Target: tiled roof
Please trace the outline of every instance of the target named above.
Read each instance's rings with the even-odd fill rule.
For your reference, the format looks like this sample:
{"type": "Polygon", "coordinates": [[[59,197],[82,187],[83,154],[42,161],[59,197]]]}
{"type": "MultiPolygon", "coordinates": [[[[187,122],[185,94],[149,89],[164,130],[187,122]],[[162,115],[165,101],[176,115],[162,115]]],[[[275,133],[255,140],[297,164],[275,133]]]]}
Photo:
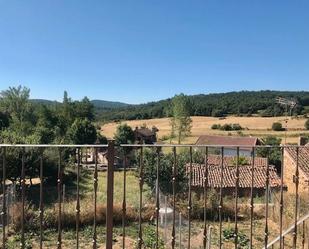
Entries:
{"type": "MultiPolygon", "coordinates": [[[[208,187],[219,188],[221,183],[221,157],[219,164],[217,158],[214,160],[210,155],[208,163],[208,187]]],[[[224,157],[223,174],[223,188],[231,188],[235,187],[236,177],[236,165],[227,163],[234,157],[224,157]]],[[[254,188],[266,188],[266,169],[267,160],[257,159],[261,162],[265,162],[266,164],[256,164],[254,170],[254,188]]],[[[251,188],[252,165],[239,165],[239,188],[251,188]]],[[[199,187],[203,187],[204,185],[205,164],[192,164],[192,186],[199,187]]],[[[276,171],[275,167],[270,165],[269,168],[269,185],[271,188],[280,187],[281,183],[281,180],[276,171]]],[[[186,167],[187,175],[190,169],[190,164],[187,164],[186,167]]]]}
{"type": "MultiPolygon", "coordinates": [[[[309,178],[309,148],[307,145],[304,147],[299,147],[298,155],[299,155],[298,161],[299,165],[299,169],[302,170],[306,177],[309,178]]],[[[285,152],[287,152],[290,156],[294,162],[294,163],[296,167],[297,157],[297,148],[295,147],[287,147],[286,149],[285,147],[285,152]]]]}
{"type": "Polygon", "coordinates": [[[242,149],[246,149],[251,150],[251,146],[252,147],[258,144],[258,139],[255,137],[241,137],[223,136],[203,135],[198,138],[198,139],[196,143],[198,145],[220,145],[225,146],[242,147],[242,149]]]}

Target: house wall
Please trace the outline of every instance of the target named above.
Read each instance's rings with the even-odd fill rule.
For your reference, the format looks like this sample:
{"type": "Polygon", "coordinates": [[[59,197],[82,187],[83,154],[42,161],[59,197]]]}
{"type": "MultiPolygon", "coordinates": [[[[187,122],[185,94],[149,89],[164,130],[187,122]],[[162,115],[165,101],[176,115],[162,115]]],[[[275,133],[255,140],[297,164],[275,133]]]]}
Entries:
{"type": "MultiPolygon", "coordinates": [[[[284,168],[283,172],[284,174],[283,176],[284,182],[287,186],[288,192],[291,193],[295,193],[295,187],[294,178],[293,180],[296,170],[296,164],[287,151],[284,154],[284,168]]],[[[309,192],[309,188],[308,179],[300,168],[299,169],[299,193],[302,194],[308,194],[309,192]]]]}

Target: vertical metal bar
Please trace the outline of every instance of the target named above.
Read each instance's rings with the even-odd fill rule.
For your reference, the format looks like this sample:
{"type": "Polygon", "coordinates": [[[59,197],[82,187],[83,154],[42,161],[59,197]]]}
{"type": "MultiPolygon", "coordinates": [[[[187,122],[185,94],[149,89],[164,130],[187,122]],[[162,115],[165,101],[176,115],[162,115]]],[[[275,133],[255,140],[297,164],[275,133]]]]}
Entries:
{"type": "Polygon", "coordinates": [[[123,170],[123,195],[122,212],[122,247],[125,248],[126,236],[126,177],[127,169],[126,171],[127,163],[127,156],[125,151],[124,153],[123,170]]]}
{"type": "Polygon", "coordinates": [[[62,152],[60,148],[59,149],[58,174],[57,184],[58,200],[58,233],[57,248],[60,249],[62,248],[62,152]]]}
{"type": "Polygon", "coordinates": [[[255,149],[256,148],[252,147],[252,151],[251,174],[251,185],[250,202],[250,249],[254,248],[253,247],[253,225],[254,207],[254,195],[253,191],[254,187],[254,180],[255,162],[255,149]]]}
{"type": "Polygon", "coordinates": [[[190,146],[190,161],[189,178],[189,186],[188,203],[188,247],[186,248],[190,249],[191,247],[191,218],[192,200],[192,191],[191,187],[192,183],[192,166],[193,162],[192,153],[192,146],[190,146]]]}
{"type": "Polygon", "coordinates": [[[114,182],[114,143],[113,141],[109,141],[108,146],[108,159],[107,180],[107,202],[106,223],[106,249],[112,249],[113,244],[113,202],[114,182]]]}
{"type": "Polygon", "coordinates": [[[182,247],[182,238],[181,233],[182,219],[182,215],[180,211],[179,216],[179,249],[183,248],[182,247]]]}
{"type": "Polygon", "coordinates": [[[220,188],[219,199],[220,197],[219,204],[219,238],[219,248],[221,249],[222,247],[222,216],[223,198],[223,174],[224,156],[224,147],[221,147],[221,161],[220,184],[220,188]]]}
{"type": "Polygon", "coordinates": [[[41,152],[40,161],[40,202],[39,206],[40,230],[40,249],[44,248],[43,247],[43,216],[44,208],[43,191],[43,157],[43,151],[41,152]]]}
{"type": "Polygon", "coordinates": [[[142,216],[143,198],[142,198],[144,179],[144,171],[143,152],[143,147],[141,147],[140,149],[140,153],[139,172],[139,225],[138,244],[138,248],[141,249],[142,247],[143,242],[142,229],[142,216]]]}
{"type": "Polygon", "coordinates": [[[160,192],[159,187],[159,176],[160,158],[160,149],[161,148],[157,147],[157,159],[156,176],[156,249],[160,248],[159,247],[159,217],[160,203],[159,196],[160,192]]]}
{"type": "Polygon", "coordinates": [[[239,178],[239,147],[237,147],[236,166],[236,171],[235,188],[235,229],[234,233],[235,245],[235,249],[239,248],[238,247],[238,196],[239,178]]]}
{"type": "MultiPolygon", "coordinates": [[[[79,187],[80,175],[80,170],[82,155],[82,151],[79,147],[77,150],[78,155],[77,162],[76,176],[77,174],[76,185],[77,183],[76,189],[77,193],[76,191],[76,248],[78,249],[79,247],[79,234],[80,216],[80,191],[79,187]]],[[[86,147],[86,161],[87,159],[87,149],[86,147]]],[[[87,161],[86,162],[87,164],[87,161]]]]}
{"type": "Polygon", "coordinates": [[[2,241],[2,248],[5,249],[6,247],[6,229],[5,229],[7,224],[6,211],[6,149],[4,146],[2,149],[2,183],[3,193],[2,210],[1,214],[2,220],[2,232],[3,236],[2,241]]]}
{"type": "Polygon", "coordinates": [[[303,222],[302,226],[303,224],[302,229],[302,249],[306,248],[305,247],[305,240],[306,226],[306,225],[304,220],[303,222]]]}
{"type": "Polygon", "coordinates": [[[96,148],[94,148],[94,153],[95,153],[94,157],[95,163],[94,180],[93,184],[94,190],[94,215],[93,232],[93,249],[97,249],[97,197],[98,179],[98,166],[97,164],[98,160],[97,161],[98,153],[98,149],[96,148]]]}
{"type": "Polygon", "coordinates": [[[280,192],[280,208],[279,213],[280,211],[279,222],[279,229],[280,235],[279,248],[282,249],[283,249],[283,239],[282,235],[283,231],[283,207],[284,203],[283,202],[283,196],[284,172],[284,155],[285,151],[283,146],[281,149],[281,175],[280,192]]]}
{"type": "Polygon", "coordinates": [[[208,147],[206,147],[205,151],[205,155],[204,172],[204,189],[203,193],[204,197],[204,223],[203,240],[203,248],[206,249],[207,243],[207,207],[207,195],[208,177],[208,147]]]}
{"type": "Polygon", "coordinates": [[[25,233],[24,229],[25,215],[25,151],[23,147],[22,154],[22,166],[21,177],[22,197],[22,213],[21,234],[21,248],[24,249],[25,247],[25,233]]]}
{"type": "Polygon", "coordinates": [[[267,159],[266,176],[266,193],[265,200],[266,204],[265,213],[265,236],[264,238],[265,248],[267,248],[269,232],[268,224],[269,202],[269,156],[270,150],[268,147],[267,155],[267,159]]]}
{"type": "Polygon", "coordinates": [[[176,217],[176,181],[177,163],[177,154],[176,147],[173,147],[173,164],[172,175],[173,173],[172,179],[172,183],[173,201],[173,213],[172,230],[172,243],[171,241],[172,249],[176,248],[175,247],[176,239],[175,223],[176,217]]]}
{"type": "Polygon", "coordinates": [[[294,215],[295,213],[294,223],[293,240],[293,248],[296,249],[297,245],[297,235],[298,231],[297,227],[298,215],[298,204],[299,192],[298,194],[299,186],[299,147],[296,147],[296,162],[295,179],[295,208],[294,215]]]}

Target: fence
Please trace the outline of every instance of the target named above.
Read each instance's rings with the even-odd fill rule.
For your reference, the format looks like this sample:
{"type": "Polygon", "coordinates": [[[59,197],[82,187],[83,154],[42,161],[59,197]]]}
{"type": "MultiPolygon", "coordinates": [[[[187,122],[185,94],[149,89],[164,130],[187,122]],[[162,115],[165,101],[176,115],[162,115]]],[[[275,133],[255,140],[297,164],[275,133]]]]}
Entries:
{"type": "Polygon", "coordinates": [[[261,248],[302,248],[309,247],[306,225],[308,209],[307,204],[300,204],[301,195],[308,192],[300,192],[300,174],[304,174],[300,166],[300,158],[308,163],[309,159],[306,154],[300,154],[302,150],[307,148],[296,146],[259,146],[246,148],[251,151],[249,159],[243,159],[239,152],[245,148],[235,146],[227,147],[236,149],[231,164],[227,165],[223,146],[181,145],[128,145],[114,146],[113,141],[106,145],[0,145],[2,149],[2,237],[2,248],[8,248],[8,242],[12,233],[8,233],[9,226],[8,222],[6,194],[7,189],[6,183],[9,160],[7,150],[19,150],[20,159],[20,175],[15,177],[16,182],[20,182],[19,197],[21,208],[20,247],[26,249],[26,191],[27,187],[26,180],[30,163],[26,163],[26,154],[27,150],[37,149],[39,155],[37,161],[33,162],[39,164],[38,174],[39,178],[38,217],[39,221],[38,248],[44,248],[44,204],[45,197],[44,180],[45,160],[44,151],[51,149],[57,151],[57,248],[63,248],[63,216],[65,211],[63,207],[64,161],[64,154],[74,155],[76,183],[74,194],[75,202],[75,244],[70,247],[85,248],[80,243],[81,217],[81,194],[80,189],[82,177],[81,173],[82,167],[81,152],[83,148],[92,148],[94,153],[93,182],[92,196],[93,206],[92,248],[98,248],[98,237],[105,237],[105,246],[109,249],[113,247],[115,222],[114,190],[115,172],[115,157],[122,156],[122,164],[121,171],[122,177],[121,238],[121,248],[146,248],[144,237],[145,219],[142,214],[145,210],[143,193],[146,185],[146,175],[149,165],[154,169],[147,176],[147,180],[152,177],[154,181],[154,191],[153,198],[154,202],[152,219],[155,228],[153,239],[153,248],[231,248],[231,243],[233,248],[257,248],[262,244],[261,248]],[[131,159],[135,162],[138,180],[138,191],[134,194],[138,196],[137,207],[137,223],[138,229],[136,243],[127,243],[128,212],[127,199],[128,189],[133,187],[127,185],[127,175],[132,165],[131,159]],[[98,205],[102,204],[98,198],[98,151],[103,149],[107,151],[106,186],[106,229],[105,234],[98,234],[98,205]],[[294,151],[296,156],[295,168],[291,169],[293,173],[293,200],[289,197],[285,204],[283,196],[287,193],[284,159],[287,148],[294,151]],[[279,153],[282,162],[279,166],[277,176],[275,167],[269,164],[269,157],[274,149],[279,153]],[[279,213],[270,213],[270,206],[275,205],[270,203],[270,192],[277,192],[276,196],[279,201],[279,213]],[[284,209],[287,204],[293,205],[292,224],[284,224],[285,214],[284,209]],[[170,189],[163,202],[160,196],[163,178],[169,182],[170,189]],[[249,207],[245,233],[239,230],[244,218],[239,209],[249,207]],[[256,210],[258,206],[262,206],[259,221],[263,226],[258,235],[255,228],[256,210]],[[211,222],[209,214],[209,207],[216,204],[215,218],[211,222]],[[183,205],[186,201],[186,214],[181,218],[178,201],[183,205]],[[276,227],[277,234],[270,233],[275,220],[271,216],[278,216],[278,223],[276,227]],[[187,157],[180,168],[179,155],[185,149],[187,157]],[[259,149],[267,153],[264,161],[255,155],[259,149]],[[195,199],[196,195],[200,204],[200,214],[196,215],[195,199]],[[181,233],[181,220],[186,218],[186,232],[181,233]],[[153,152],[146,166],[145,159],[145,154],[149,150],[153,152]],[[233,209],[233,214],[228,214],[228,221],[234,222],[226,222],[226,208],[233,209]],[[186,185],[185,192],[178,193],[179,185],[186,185]],[[213,156],[210,151],[215,148],[219,155],[213,156]],[[187,182],[179,184],[180,174],[185,177],[180,180],[187,182]],[[163,168],[170,164],[172,168],[166,168],[166,175],[163,168]],[[165,153],[169,155],[167,160],[161,155],[165,153]],[[198,221],[199,231],[193,224],[198,221]],[[196,240],[201,237],[203,238],[196,246],[196,240]],[[170,220],[169,225],[165,222],[168,216],[170,220]],[[286,242],[289,235],[291,243],[286,242]],[[197,151],[199,158],[194,158],[197,151]],[[249,205],[243,203],[244,200],[249,202],[249,205]],[[162,243],[162,235],[166,241],[162,243]],[[211,198],[216,199],[210,204],[211,198]],[[284,227],[290,227],[286,232],[284,227]],[[261,203],[254,202],[262,199],[261,203]],[[223,203],[228,199],[228,204],[223,203]]]}

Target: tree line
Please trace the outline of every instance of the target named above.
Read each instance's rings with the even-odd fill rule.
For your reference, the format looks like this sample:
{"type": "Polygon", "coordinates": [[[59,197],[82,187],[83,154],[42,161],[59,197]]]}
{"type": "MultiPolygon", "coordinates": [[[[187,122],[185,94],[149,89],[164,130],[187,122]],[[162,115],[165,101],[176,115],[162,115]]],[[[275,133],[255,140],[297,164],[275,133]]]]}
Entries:
{"type": "MultiPolygon", "coordinates": [[[[50,105],[30,101],[30,89],[21,86],[17,86],[0,92],[0,143],[5,144],[91,144],[98,143],[102,144],[107,143],[107,139],[101,135],[93,123],[95,116],[94,107],[86,97],[80,101],[72,101],[66,92],[64,92],[63,101],[64,102],[50,105]]],[[[38,161],[42,155],[46,166],[45,177],[55,177],[59,156],[58,152],[54,150],[47,150],[43,151],[38,148],[19,149],[17,148],[7,148],[5,152],[7,164],[7,177],[13,181],[20,180],[21,171],[20,173],[21,158],[24,157],[26,166],[26,177],[30,178],[37,176],[39,170],[38,161]]],[[[62,157],[63,164],[69,163],[70,160],[74,160],[75,150],[63,150],[62,157]]],[[[5,150],[2,147],[2,155],[5,150]]],[[[3,173],[0,173],[1,178],[3,173]]]]}
{"type": "MultiPolygon", "coordinates": [[[[309,99],[309,92],[305,91],[242,91],[240,92],[235,92],[212,94],[203,95],[205,94],[188,96],[189,108],[189,112],[190,116],[205,116],[222,117],[228,115],[251,116],[249,115],[272,116],[280,116],[285,115],[285,108],[276,103],[276,97],[282,97],[296,100],[297,104],[293,111],[293,114],[303,114],[308,113],[309,99]]],[[[158,118],[168,117],[172,117],[172,98],[155,102],[151,102],[146,104],[134,105],[112,109],[96,109],[96,118],[101,121],[108,121],[131,120],[158,118]]]]}

